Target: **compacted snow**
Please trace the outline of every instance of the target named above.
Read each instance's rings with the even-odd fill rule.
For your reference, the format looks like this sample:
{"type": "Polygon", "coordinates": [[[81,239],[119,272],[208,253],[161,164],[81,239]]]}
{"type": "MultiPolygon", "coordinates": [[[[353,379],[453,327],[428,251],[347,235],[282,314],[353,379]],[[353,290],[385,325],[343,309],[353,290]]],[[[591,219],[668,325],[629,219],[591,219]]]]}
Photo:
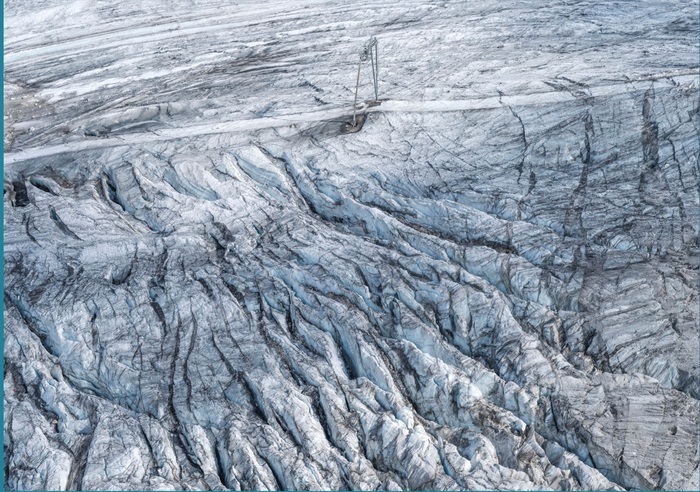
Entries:
{"type": "Polygon", "coordinates": [[[694,1],[471,1],[193,1],[5,0],[5,250],[5,488],[10,489],[698,489],[698,3],[694,1]],[[361,132],[340,135],[341,123],[351,120],[358,55],[372,34],[379,40],[379,105],[373,105],[370,63],[362,65],[359,112],[367,117],[361,132]]]}

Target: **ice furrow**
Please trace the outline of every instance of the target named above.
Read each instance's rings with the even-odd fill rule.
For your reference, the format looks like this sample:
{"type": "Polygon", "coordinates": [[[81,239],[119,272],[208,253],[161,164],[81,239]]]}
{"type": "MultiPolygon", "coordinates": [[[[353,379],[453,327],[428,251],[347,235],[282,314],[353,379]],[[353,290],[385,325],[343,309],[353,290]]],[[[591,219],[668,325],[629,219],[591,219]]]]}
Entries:
{"type": "Polygon", "coordinates": [[[159,0],[115,4],[6,1],[5,146],[5,489],[223,489],[386,490],[501,489],[614,490],[636,488],[697,489],[698,248],[696,15],[690,2],[520,4],[361,0],[345,4],[301,0],[264,6],[251,1],[175,0],[165,13],[159,0]],[[358,111],[366,119],[360,132],[341,135],[340,124],[351,119],[358,49],[374,34],[380,46],[379,105],[374,105],[368,64],[362,66],[358,111]]]}

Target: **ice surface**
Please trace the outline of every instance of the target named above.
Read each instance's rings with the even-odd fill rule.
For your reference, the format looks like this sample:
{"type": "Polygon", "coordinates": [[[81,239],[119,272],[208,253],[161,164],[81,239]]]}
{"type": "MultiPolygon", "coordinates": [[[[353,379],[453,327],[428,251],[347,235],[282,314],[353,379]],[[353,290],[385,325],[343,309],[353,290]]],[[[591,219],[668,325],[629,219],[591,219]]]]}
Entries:
{"type": "MultiPolygon", "coordinates": [[[[5,488],[10,489],[606,489],[698,489],[698,2],[350,2],[95,1],[5,0],[5,488]],[[351,118],[358,53],[371,34],[380,41],[380,105],[361,104],[367,122],[359,133],[340,135],[340,125],[351,118]]],[[[360,99],[374,97],[368,64],[363,68],[360,99]]]]}

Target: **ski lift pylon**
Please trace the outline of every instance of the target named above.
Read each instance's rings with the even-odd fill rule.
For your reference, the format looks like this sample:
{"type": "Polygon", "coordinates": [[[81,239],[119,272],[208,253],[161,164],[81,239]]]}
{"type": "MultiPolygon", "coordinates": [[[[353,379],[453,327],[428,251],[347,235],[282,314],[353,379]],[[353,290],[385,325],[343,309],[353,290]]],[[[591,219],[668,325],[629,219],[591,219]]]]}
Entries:
{"type": "Polygon", "coordinates": [[[375,102],[378,102],[378,42],[375,36],[371,36],[360,53],[356,81],[356,87],[353,108],[353,115],[352,126],[353,128],[357,127],[357,101],[359,89],[360,73],[362,63],[368,60],[371,61],[373,85],[374,85],[375,102]]]}

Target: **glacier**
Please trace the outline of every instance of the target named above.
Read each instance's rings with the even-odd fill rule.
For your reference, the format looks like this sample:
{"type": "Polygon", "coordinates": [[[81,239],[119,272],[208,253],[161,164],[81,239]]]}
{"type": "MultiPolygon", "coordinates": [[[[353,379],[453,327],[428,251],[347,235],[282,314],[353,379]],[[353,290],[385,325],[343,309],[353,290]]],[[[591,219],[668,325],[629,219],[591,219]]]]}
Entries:
{"type": "Polygon", "coordinates": [[[137,2],[5,0],[4,267],[4,485],[7,490],[448,490],[609,490],[642,489],[698,490],[698,1],[457,2],[424,0],[372,2],[174,0],[137,2]],[[359,50],[373,34],[379,42],[379,105],[374,105],[369,63],[362,65],[359,111],[366,118],[361,132],[341,135],[340,126],[351,119],[359,50]]]}

